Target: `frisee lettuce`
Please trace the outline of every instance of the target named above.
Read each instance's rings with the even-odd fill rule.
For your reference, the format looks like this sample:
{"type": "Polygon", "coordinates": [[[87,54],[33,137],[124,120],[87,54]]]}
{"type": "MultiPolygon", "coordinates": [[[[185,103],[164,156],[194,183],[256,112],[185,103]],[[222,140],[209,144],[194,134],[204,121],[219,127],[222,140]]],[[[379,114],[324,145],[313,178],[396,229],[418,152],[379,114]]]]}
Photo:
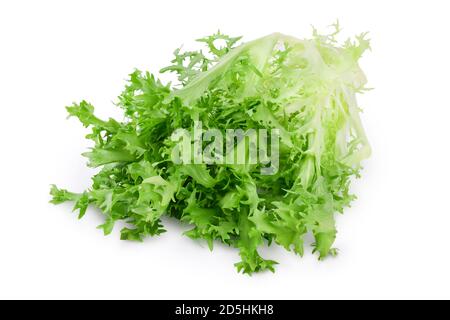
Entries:
{"type": "Polygon", "coordinates": [[[311,231],[315,239],[313,246],[320,259],[337,252],[332,247],[336,237],[335,213],[340,212],[356,197],[348,192],[351,178],[359,175],[361,161],[370,155],[370,147],[362,127],[355,95],[365,90],[366,79],[357,62],[370,45],[364,34],[340,44],[336,39],[339,28],[331,34],[323,35],[314,30],[313,38],[303,40],[277,33],[239,45],[240,37],[231,37],[218,33],[200,40],[207,48],[206,52],[176,50],[172,64],[160,71],[177,73],[179,83],[165,85],[151,73],[138,71],[133,72],[117,103],[123,110],[126,119],[121,122],[111,119],[104,121],[94,116],[94,107],[84,100],[66,108],[70,115],[77,118],[93,131],[86,137],[94,141],[94,147],[85,154],[90,166],[102,168],[94,175],[92,187],[83,193],[74,193],[51,186],[52,203],[74,202],[81,219],[89,206],[98,207],[106,219],[100,227],[105,235],[111,233],[116,222],[121,220],[127,225],[121,231],[121,239],[138,241],[165,232],[161,220],[163,216],[174,217],[193,227],[184,234],[194,239],[204,239],[212,250],[215,240],[238,248],[241,259],[236,265],[238,270],[248,274],[265,270],[274,271],[275,261],[263,259],[257,251],[261,245],[274,242],[299,255],[304,255],[304,235],[311,231]],[[276,129],[280,130],[279,171],[273,175],[261,175],[260,164],[233,165],[205,164],[180,165],[169,161],[174,144],[169,137],[178,128],[191,129],[195,120],[200,120],[206,128],[216,128],[222,131],[230,128],[253,129],[276,129]],[[225,44],[218,47],[217,40],[225,44]]]}

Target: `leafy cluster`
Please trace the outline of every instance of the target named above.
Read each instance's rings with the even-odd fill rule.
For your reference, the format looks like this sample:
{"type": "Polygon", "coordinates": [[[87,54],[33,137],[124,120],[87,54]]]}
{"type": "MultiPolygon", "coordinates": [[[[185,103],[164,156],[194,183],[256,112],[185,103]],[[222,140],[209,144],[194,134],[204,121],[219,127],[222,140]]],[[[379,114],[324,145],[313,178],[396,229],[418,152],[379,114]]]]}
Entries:
{"type": "Polygon", "coordinates": [[[310,231],[315,238],[314,249],[321,259],[336,252],[332,247],[336,237],[335,214],[342,211],[355,197],[349,193],[350,178],[358,175],[361,161],[370,155],[370,147],[361,124],[355,94],[363,91],[366,80],[358,65],[358,60],[369,45],[364,35],[340,45],[336,40],[337,31],[329,35],[320,35],[315,31],[311,39],[301,40],[277,33],[237,46],[238,38],[232,38],[219,33],[199,40],[206,45],[206,52],[176,50],[172,64],[160,71],[177,73],[179,81],[177,85],[165,85],[149,72],[134,71],[117,102],[124,112],[125,120],[121,122],[111,119],[104,121],[94,116],[94,107],[85,100],[66,108],[70,114],[91,130],[87,138],[94,142],[93,148],[84,154],[89,160],[89,166],[101,168],[93,178],[92,187],[83,193],[74,193],[52,186],[51,193],[54,204],[73,201],[81,219],[90,205],[100,209],[106,219],[100,227],[107,234],[111,233],[116,222],[123,221],[126,226],[121,231],[121,239],[140,241],[146,237],[160,234],[165,231],[161,221],[162,216],[174,217],[192,226],[186,235],[194,239],[205,239],[211,249],[215,240],[239,249],[241,261],[236,264],[238,270],[249,274],[267,269],[273,271],[276,262],[264,259],[257,251],[262,244],[274,242],[299,255],[304,254],[304,235],[310,231]],[[260,164],[197,164],[185,165],[172,163],[170,156],[175,144],[169,139],[177,128],[192,129],[195,120],[200,120],[206,128],[276,129],[280,130],[279,171],[273,175],[261,175],[260,164]]]}

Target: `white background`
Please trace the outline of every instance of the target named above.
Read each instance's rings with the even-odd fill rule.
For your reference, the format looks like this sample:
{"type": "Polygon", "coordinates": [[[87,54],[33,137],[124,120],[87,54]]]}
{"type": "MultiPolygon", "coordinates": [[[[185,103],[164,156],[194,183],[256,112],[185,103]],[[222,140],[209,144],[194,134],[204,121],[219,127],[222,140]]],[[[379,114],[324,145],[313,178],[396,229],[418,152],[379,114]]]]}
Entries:
{"type": "Polygon", "coordinates": [[[382,298],[450,298],[450,173],[450,89],[449,7],[446,1],[230,1],[47,1],[11,1],[0,1],[0,165],[0,298],[113,298],[180,299],[221,298],[245,299],[382,298]],[[372,158],[366,162],[362,177],[352,188],[359,198],[338,222],[339,233],[336,243],[341,255],[321,262],[308,252],[303,259],[276,247],[263,250],[263,256],[280,261],[276,274],[264,273],[250,277],[237,274],[232,264],[239,260],[236,250],[220,246],[210,253],[206,246],[180,235],[185,228],[172,221],[166,222],[168,233],[140,244],[120,241],[118,231],[106,238],[95,228],[101,221],[99,214],[91,210],[81,222],[70,211],[71,205],[55,206],[48,204],[50,183],[80,192],[89,186],[93,170],[85,168],[85,159],[79,155],[90,145],[82,138],[87,132],[75,119],[67,120],[64,106],[85,98],[93,103],[101,117],[121,115],[112,103],[122,89],[128,74],[137,68],[154,72],[167,65],[175,48],[182,44],[189,48],[194,39],[213,33],[218,30],[250,40],[277,31],[300,37],[310,37],[312,24],[322,30],[339,17],[345,37],[369,30],[373,49],[363,57],[362,65],[374,90],[359,98],[364,111],[363,120],[374,150],[372,158]]]}

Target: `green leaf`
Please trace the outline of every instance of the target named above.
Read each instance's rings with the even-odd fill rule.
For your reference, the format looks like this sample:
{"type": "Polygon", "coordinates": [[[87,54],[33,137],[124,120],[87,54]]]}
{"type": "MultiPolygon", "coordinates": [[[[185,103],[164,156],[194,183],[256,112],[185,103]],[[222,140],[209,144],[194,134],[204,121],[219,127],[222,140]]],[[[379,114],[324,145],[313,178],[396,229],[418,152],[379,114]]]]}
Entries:
{"type": "MultiPolygon", "coordinates": [[[[97,118],[93,105],[84,100],[67,107],[69,117],[76,117],[90,132],[87,137],[94,144],[86,155],[90,167],[98,167],[98,171],[92,178],[92,186],[83,193],[75,193],[52,186],[50,191],[52,203],[72,202],[82,218],[90,205],[103,212],[104,221],[99,227],[105,235],[111,233],[116,222],[125,224],[120,236],[121,240],[142,241],[147,237],[165,233],[161,220],[167,216],[190,225],[191,229],[184,234],[191,238],[205,240],[211,250],[217,241],[238,249],[241,261],[235,264],[238,271],[249,275],[266,270],[273,271],[277,262],[259,256],[260,247],[274,243],[300,256],[304,254],[304,238],[309,232],[316,239],[313,248],[321,260],[338,252],[333,246],[337,233],[335,215],[344,211],[356,197],[349,192],[352,179],[360,176],[361,164],[372,152],[360,118],[356,95],[365,92],[366,78],[358,62],[370,45],[365,33],[341,44],[336,40],[340,27],[336,23],[330,33],[322,34],[314,29],[312,38],[300,39],[277,33],[238,45],[241,37],[231,37],[219,32],[197,40],[205,48],[193,51],[176,49],[170,64],[159,71],[176,73],[179,81],[163,85],[156,75],[136,70],[130,74],[124,89],[115,103],[123,112],[122,121],[97,118]],[[204,131],[211,129],[224,136],[231,129],[257,133],[265,129],[268,135],[277,130],[279,140],[258,141],[258,161],[245,161],[239,164],[214,162],[176,165],[171,159],[177,146],[171,137],[179,129],[192,134],[197,121],[202,121],[204,131]],[[272,167],[274,163],[267,160],[276,155],[277,171],[263,170],[272,167]]],[[[244,139],[231,147],[233,151],[243,148],[246,160],[250,159],[250,148],[244,139]]],[[[211,157],[227,155],[230,150],[220,150],[222,144],[218,140],[211,157]]],[[[208,139],[200,139],[204,148],[208,139]]]]}

